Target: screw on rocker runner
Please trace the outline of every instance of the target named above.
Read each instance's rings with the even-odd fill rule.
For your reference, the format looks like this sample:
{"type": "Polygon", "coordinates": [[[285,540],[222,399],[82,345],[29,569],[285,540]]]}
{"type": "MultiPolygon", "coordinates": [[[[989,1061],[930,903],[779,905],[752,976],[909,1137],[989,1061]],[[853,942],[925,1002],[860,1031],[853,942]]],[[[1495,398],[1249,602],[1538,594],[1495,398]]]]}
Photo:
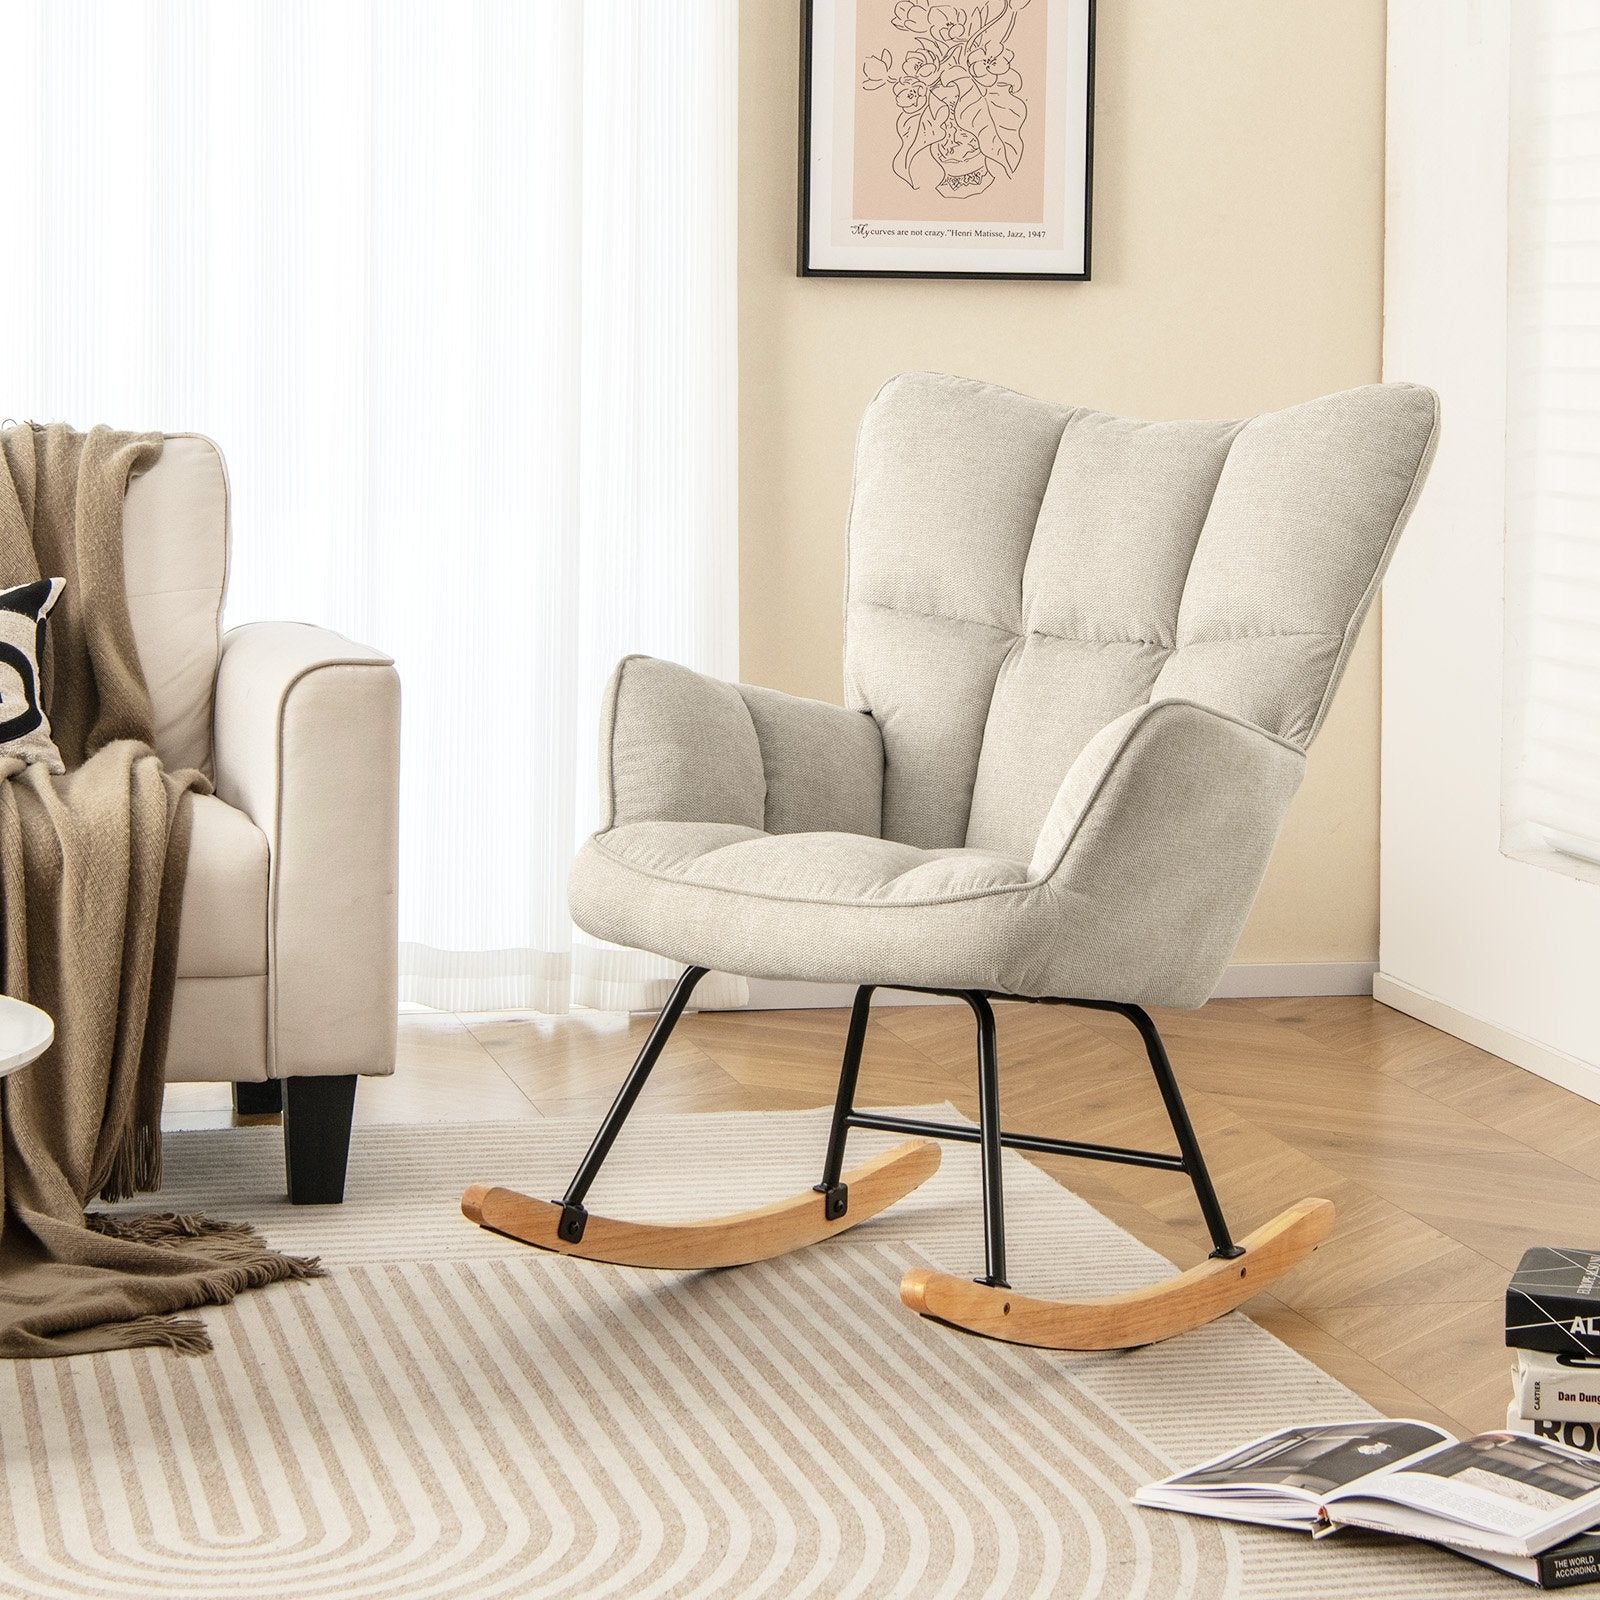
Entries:
{"type": "Polygon", "coordinates": [[[821,1182],[803,1195],[718,1219],[674,1226],[591,1217],[583,1201],[705,968],[684,971],[560,1203],[541,1201],[507,1190],[475,1184],[463,1194],[462,1210],[474,1222],[542,1248],[598,1261],[673,1269],[716,1268],[771,1258],[833,1235],[887,1208],[929,1178],[940,1163],[936,1139],[979,1144],[981,1159],[986,1275],[974,1283],[930,1268],[911,1269],[901,1281],[901,1300],[915,1312],[964,1330],[1013,1343],[1060,1349],[1126,1348],[1160,1340],[1202,1325],[1235,1308],[1307,1257],[1330,1233],[1335,1209],[1326,1199],[1305,1199],[1236,1243],[1232,1238],[1158,1030],[1141,1006],[1117,1002],[1044,1000],[1122,1014],[1138,1029],[1179,1147],[1177,1155],[1004,1131],[1000,1121],[998,1051],[992,999],[1027,999],[975,990],[919,990],[962,1000],[975,1014],[978,1047],[979,1127],[856,1111],[855,1097],[874,986],[861,986],[854,999],[821,1182]],[[1207,1260],[1156,1285],[1111,1296],[1082,1300],[1049,1300],[1017,1293],[1008,1287],[1001,1154],[1007,1148],[1178,1171],[1189,1176],[1214,1246],[1207,1260]],[[908,1134],[906,1142],[846,1173],[843,1166],[846,1141],[855,1127],[908,1134]]]}

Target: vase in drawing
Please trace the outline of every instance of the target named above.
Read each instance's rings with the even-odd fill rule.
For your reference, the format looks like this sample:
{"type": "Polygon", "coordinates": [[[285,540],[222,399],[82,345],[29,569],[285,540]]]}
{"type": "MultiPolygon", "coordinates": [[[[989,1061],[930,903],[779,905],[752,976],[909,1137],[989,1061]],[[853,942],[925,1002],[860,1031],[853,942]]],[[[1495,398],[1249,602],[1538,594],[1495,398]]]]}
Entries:
{"type": "Polygon", "coordinates": [[[930,153],[941,169],[942,176],[936,187],[939,193],[951,199],[969,198],[983,192],[996,180],[979,146],[976,136],[968,129],[953,125],[942,140],[930,148],[930,153]]]}

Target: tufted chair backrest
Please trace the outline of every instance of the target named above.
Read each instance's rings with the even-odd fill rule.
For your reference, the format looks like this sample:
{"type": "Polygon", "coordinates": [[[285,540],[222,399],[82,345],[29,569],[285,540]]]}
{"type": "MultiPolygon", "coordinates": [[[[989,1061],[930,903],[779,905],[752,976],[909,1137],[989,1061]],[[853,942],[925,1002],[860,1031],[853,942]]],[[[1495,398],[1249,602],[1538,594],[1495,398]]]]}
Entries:
{"type": "Polygon", "coordinates": [[[860,429],[850,521],[845,678],[847,702],[878,720],[885,744],[884,837],[927,849],[967,845],[1027,858],[1067,768],[1106,724],[1153,699],[1184,698],[1228,712],[1304,747],[1317,731],[1434,447],[1438,401],[1429,389],[1404,384],[1367,385],[1243,422],[1142,422],[1046,403],[994,386],[929,373],[893,379],[870,406],[860,429]]]}

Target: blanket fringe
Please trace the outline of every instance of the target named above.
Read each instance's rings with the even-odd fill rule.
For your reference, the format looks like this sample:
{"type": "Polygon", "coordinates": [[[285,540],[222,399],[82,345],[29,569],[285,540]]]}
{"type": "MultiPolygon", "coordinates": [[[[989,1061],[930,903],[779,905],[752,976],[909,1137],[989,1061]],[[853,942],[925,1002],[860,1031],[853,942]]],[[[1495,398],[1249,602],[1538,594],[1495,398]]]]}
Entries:
{"type": "MultiPolygon", "coordinates": [[[[293,1257],[273,1249],[253,1227],[196,1214],[151,1212],[121,1217],[101,1212],[85,1214],[85,1227],[103,1236],[134,1244],[169,1249],[202,1260],[210,1269],[197,1272],[185,1283],[184,1301],[190,1306],[228,1303],[244,1291],[283,1281],[301,1281],[327,1275],[318,1258],[293,1257]]],[[[196,1319],[163,1314],[152,1314],[94,1328],[91,1349],[163,1347],[184,1355],[204,1355],[214,1348],[203,1323],[196,1319]]],[[[63,1342],[70,1348],[71,1334],[63,1342]]]]}
{"type": "Polygon", "coordinates": [[[246,1289],[281,1281],[300,1281],[327,1275],[318,1258],[295,1257],[273,1249],[253,1226],[192,1214],[155,1212],[126,1216],[86,1212],[84,1225],[98,1234],[126,1242],[193,1253],[216,1265],[220,1271],[205,1276],[206,1286],[217,1288],[216,1303],[221,1303],[246,1289]]]}
{"type": "MultiPolygon", "coordinates": [[[[204,1355],[212,1352],[213,1344],[200,1319],[151,1314],[138,1317],[122,1323],[101,1324],[92,1330],[95,1339],[92,1350],[148,1348],[165,1348],[181,1355],[204,1355]]],[[[71,1335],[65,1341],[70,1345],[71,1335]]]]}
{"type": "Polygon", "coordinates": [[[159,1190],[162,1182],[162,1144],[159,1123],[140,1121],[130,1128],[113,1155],[109,1174],[100,1191],[101,1198],[111,1204],[140,1193],[151,1193],[159,1190]]]}

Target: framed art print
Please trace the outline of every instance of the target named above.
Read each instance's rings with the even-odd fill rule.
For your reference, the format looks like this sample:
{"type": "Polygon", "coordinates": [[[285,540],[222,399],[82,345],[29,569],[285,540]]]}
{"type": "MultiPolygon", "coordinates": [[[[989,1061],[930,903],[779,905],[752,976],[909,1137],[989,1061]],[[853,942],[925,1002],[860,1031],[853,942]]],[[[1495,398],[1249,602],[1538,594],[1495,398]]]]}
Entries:
{"type": "Polygon", "coordinates": [[[1094,0],[972,0],[958,4],[931,4],[918,0],[807,0],[803,37],[799,271],[803,275],[1088,279],[1089,273],[1094,0]]]}

